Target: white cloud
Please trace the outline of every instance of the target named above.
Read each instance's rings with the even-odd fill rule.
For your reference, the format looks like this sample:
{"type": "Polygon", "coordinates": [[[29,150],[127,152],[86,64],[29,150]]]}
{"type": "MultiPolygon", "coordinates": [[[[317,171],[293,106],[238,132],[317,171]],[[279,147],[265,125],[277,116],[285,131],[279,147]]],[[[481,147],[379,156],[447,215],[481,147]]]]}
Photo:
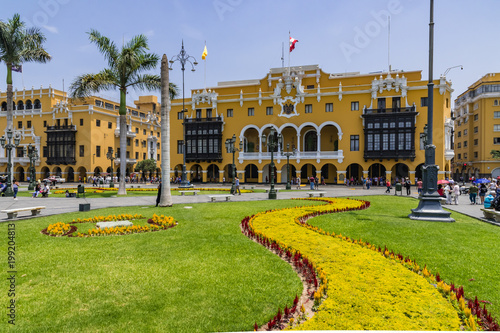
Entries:
{"type": "Polygon", "coordinates": [[[50,32],[57,34],[59,33],[59,32],[57,28],[53,26],[43,25],[43,29],[44,28],[50,32]]]}

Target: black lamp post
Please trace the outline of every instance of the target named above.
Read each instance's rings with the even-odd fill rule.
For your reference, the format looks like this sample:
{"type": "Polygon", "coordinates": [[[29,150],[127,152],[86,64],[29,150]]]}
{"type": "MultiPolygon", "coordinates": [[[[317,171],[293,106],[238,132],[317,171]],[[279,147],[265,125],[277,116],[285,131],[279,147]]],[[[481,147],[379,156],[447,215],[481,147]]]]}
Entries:
{"type": "MultiPolygon", "coordinates": [[[[281,138],[281,134],[278,134],[277,139],[273,136],[275,136],[275,131],[273,127],[270,132],[270,136],[268,142],[267,141],[268,150],[270,150],[271,154],[270,173],[270,177],[271,185],[268,198],[271,199],[276,199],[277,197],[277,193],[274,186],[275,179],[274,176],[274,168],[275,168],[273,156],[274,150],[276,148],[280,145],[281,138]]],[[[264,133],[262,136],[262,141],[265,145],[266,143],[266,137],[264,133]]]]}
{"type": "Polygon", "coordinates": [[[16,148],[20,143],[21,139],[19,135],[13,136],[13,132],[12,129],[7,129],[7,138],[4,136],[0,137],[0,143],[3,148],[7,150],[8,163],[7,164],[7,172],[8,176],[7,181],[7,187],[5,193],[5,197],[12,197],[14,194],[11,186],[12,182],[12,175],[11,171],[12,165],[12,149],[16,148]]]}
{"type": "Polygon", "coordinates": [[[185,107],[185,95],[184,78],[185,64],[187,63],[191,64],[192,68],[191,71],[195,72],[195,66],[198,64],[195,58],[187,54],[184,48],[183,41],[182,42],[181,52],[168,62],[171,64],[169,69],[172,70],[172,65],[175,61],[179,61],[181,65],[182,75],[182,96],[183,106],[182,110],[183,114],[183,155],[182,178],[181,183],[179,187],[181,188],[185,188],[189,187],[186,174],[186,152],[185,123],[186,121],[184,116],[184,112],[186,112],[185,107]]]}
{"type": "Polygon", "coordinates": [[[31,143],[26,147],[24,149],[24,154],[29,158],[30,162],[29,172],[30,176],[30,181],[28,186],[28,190],[31,191],[35,189],[36,181],[36,174],[34,165],[39,156],[36,147],[32,146],[31,143]]]}
{"type": "Polygon", "coordinates": [[[426,139],[425,146],[425,163],[422,168],[423,180],[423,192],[418,205],[417,209],[412,209],[412,213],[408,215],[411,219],[441,222],[454,222],[454,219],[450,218],[451,213],[443,210],[440,201],[440,197],[437,191],[437,177],[439,168],[435,163],[435,147],[433,144],[433,91],[434,87],[433,78],[433,51],[434,29],[433,15],[434,9],[434,0],[430,0],[429,46],[429,70],[428,93],[428,110],[427,133],[424,134],[426,139]]]}
{"type": "Polygon", "coordinates": [[[289,148],[290,146],[288,142],[286,146],[287,150],[285,154],[285,152],[282,152],[282,155],[287,157],[287,179],[286,190],[291,190],[290,174],[290,170],[289,157],[291,156],[295,156],[296,152],[295,148],[291,151],[293,152],[289,152],[289,148]]]}
{"type": "Polygon", "coordinates": [[[113,165],[113,161],[117,158],[119,158],[118,151],[115,156],[113,153],[113,148],[111,147],[107,153],[106,156],[111,162],[111,177],[110,186],[108,187],[112,188],[114,187],[113,174],[114,176],[113,165]]]}
{"type": "Polygon", "coordinates": [[[232,181],[231,194],[235,194],[236,185],[235,184],[236,171],[235,160],[235,152],[239,152],[242,151],[243,147],[243,143],[241,140],[239,144],[239,149],[235,147],[236,137],[237,136],[233,134],[232,138],[230,138],[226,139],[225,144],[227,153],[232,153],[232,172],[233,178],[232,176],[232,181]]]}

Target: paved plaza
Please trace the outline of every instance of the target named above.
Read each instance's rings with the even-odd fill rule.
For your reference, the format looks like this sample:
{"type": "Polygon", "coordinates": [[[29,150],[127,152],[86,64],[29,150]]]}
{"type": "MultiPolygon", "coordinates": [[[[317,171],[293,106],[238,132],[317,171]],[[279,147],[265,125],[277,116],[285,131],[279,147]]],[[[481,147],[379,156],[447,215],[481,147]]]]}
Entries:
{"type": "MultiPolygon", "coordinates": [[[[133,206],[154,206],[156,201],[156,196],[134,196],[133,192],[128,192],[127,196],[104,198],[58,198],[54,197],[44,198],[19,197],[15,200],[8,197],[0,197],[0,210],[29,207],[42,205],[46,207],[39,216],[44,216],[79,211],[79,204],[89,203],[91,210],[110,207],[133,206]]],[[[390,194],[385,193],[386,187],[378,186],[372,187],[368,190],[358,186],[347,187],[339,185],[320,186],[320,191],[326,191],[325,197],[340,197],[377,195],[394,195],[394,188],[390,194]]],[[[445,205],[444,208],[462,213],[492,224],[500,225],[484,219],[480,205],[470,205],[469,196],[464,194],[460,196],[458,205],[445,205]]],[[[172,195],[173,204],[209,203],[211,199],[206,195],[172,195]]],[[[230,201],[247,201],[268,200],[268,193],[244,193],[232,197],[230,201]]],[[[278,192],[277,199],[307,198],[308,187],[302,187],[301,190],[278,192]]],[[[230,185],[203,184],[202,188],[229,188],[230,185]]],[[[131,186],[145,188],[156,188],[158,185],[144,184],[137,184],[131,185],[127,184],[127,189],[131,186]]],[[[269,185],[251,185],[245,186],[257,189],[269,189],[269,185]]],[[[20,213],[19,219],[31,218],[30,213],[20,213]]],[[[1,213],[0,222],[8,221],[6,213],[1,213]]],[[[416,188],[412,187],[412,197],[417,198],[416,188]]],[[[280,190],[284,189],[284,185],[279,184],[276,189],[280,190]]],[[[27,185],[21,187],[21,191],[27,191],[27,185]]],[[[73,185],[66,185],[63,187],[76,187],[77,183],[73,185]]],[[[88,184],[85,189],[91,190],[92,186],[88,184]]],[[[216,201],[220,204],[225,204],[225,201],[216,201]]]]}

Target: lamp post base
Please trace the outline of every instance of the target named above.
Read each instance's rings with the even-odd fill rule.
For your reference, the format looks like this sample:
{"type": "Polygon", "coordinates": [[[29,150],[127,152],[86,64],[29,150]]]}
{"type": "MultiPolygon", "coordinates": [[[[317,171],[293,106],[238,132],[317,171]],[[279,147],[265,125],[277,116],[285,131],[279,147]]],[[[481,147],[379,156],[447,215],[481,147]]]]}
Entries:
{"type": "Polygon", "coordinates": [[[14,195],[13,191],[11,186],[8,186],[4,194],[5,197],[13,197],[14,195]]]}
{"type": "Polygon", "coordinates": [[[30,182],[28,186],[28,191],[32,191],[36,188],[35,187],[34,183],[30,182]]]}
{"type": "Polygon", "coordinates": [[[455,222],[455,220],[450,217],[451,213],[444,210],[441,206],[441,196],[437,195],[424,194],[421,198],[418,206],[416,209],[412,209],[412,213],[407,216],[413,220],[418,220],[438,222],[455,222]]]}
{"type": "Polygon", "coordinates": [[[273,188],[272,188],[269,193],[268,198],[269,199],[277,199],[277,193],[275,189],[273,188]]]}
{"type": "Polygon", "coordinates": [[[290,182],[287,182],[286,186],[286,190],[291,190],[291,186],[290,182]]]}
{"type": "Polygon", "coordinates": [[[110,189],[111,188],[114,188],[114,183],[112,180],[109,184],[110,189]]]}
{"type": "Polygon", "coordinates": [[[181,182],[179,186],[179,188],[189,188],[192,186],[185,180],[181,181],[181,182]]]}

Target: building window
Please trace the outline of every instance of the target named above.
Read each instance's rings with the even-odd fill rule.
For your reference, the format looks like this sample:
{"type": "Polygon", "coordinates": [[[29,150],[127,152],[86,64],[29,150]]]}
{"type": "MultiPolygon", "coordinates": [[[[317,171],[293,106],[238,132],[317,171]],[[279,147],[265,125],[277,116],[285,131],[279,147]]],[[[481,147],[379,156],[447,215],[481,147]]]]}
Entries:
{"type": "Polygon", "coordinates": [[[464,148],[468,147],[468,141],[464,141],[464,148]]]}
{"type": "Polygon", "coordinates": [[[305,107],[305,113],[312,113],[312,104],[306,104],[305,107]]]}
{"type": "Polygon", "coordinates": [[[183,154],[183,142],[182,140],[178,140],[177,143],[177,154],[183,154]]]}
{"type": "Polygon", "coordinates": [[[478,144],[478,139],[474,139],[474,146],[477,146],[478,144]]]}
{"type": "Polygon", "coordinates": [[[459,161],[461,158],[461,154],[459,152],[458,157],[459,161]]]}
{"type": "Polygon", "coordinates": [[[96,146],[96,157],[100,157],[101,153],[101,146],[96,146]]]}
{"type": "Polygon", "coordinates": [[[460,142],[458,143],[457,144],[457,148],[461,148],[461,142],[460,142]]]}
{"type": "MultiPolygon", "coordinates": [[[[478,114],[474,114],[474,121],[477,121],[478,119],[478,114]]],[[[499,116],[500,118],[500,113],[499,116]]]]}
{"type": "Polygon", "coordinates": [[[84,157],[84,151],[85,153],[84,145],[80,145],[79,148],[79,155],[80,157],[84,157]]]}
{"type": "Polygon", "coordinates": [[[273,115],[273,108],[272,106],[270,107],[266,107],[266,115],[273,115]]]}
{"type": "Polygon", "coordinates": [[[43,125],[43,127],[47,127],[47,122],[48,121],[44,120],[43,125]]]}
{"type": "Polygon", "coordinates": [[[496,145],[500,144],[500,137],[495,137],[494,140],[494,144],[496,145]]]}
{"type": "Polygon", "coordinates": [[[473,131],[475,132],[473,133],[478,133],[478,126],[477,126],[475,127],[474,127],[473,131]]]}
{"type": "Polygon", "coordinates": [[[27,127],[28,129],[32,127],[32,124],[30,120],[28,120],[27,123],[27,127]]]}
{"type": "Polygon", "coordinates": [[[248,108],[248,116],[254,116],[254,108],[248,108]]]}
{"type": "Polygon", "coordinates": [[[137,126],[135,130],[136,134],[140,133],[139,132],[139,128],[137,126]]]}
{"type": "Polygon", "coordinates": [[[498,100],[494,100],[494,106],[498,106],[498,100]]]}
{"type": "Polygon", "coordinates": [[[500,111],[494,111],[494,118],[500,118],[500,111]]]}
{"type": "Polygon", "coordinates": [[[208,118],[212,118],[212,109],[207,109],[206,112],[206,117],[208,118]]]}
{"type": "Polygon", "coordinates": [[[139,158],[139,152],[135,152],[135,159],[138,160],[139,158]]]}
{"type": "Polygon", "coordinates": [[[143,153],[143,160],[146,160],[146,153],[143,153]]]}
{"type": "Polygon", "coordinates": [[[353,151],[359,151],[359,135],[351,135],[350,138],[350,150],[353,151]]]}
{"type": "Polygon", "coordinates": [[[333,112],[333,103],[326,103],[325,106],[325,112],[333,112]]]}
{"type": "Polygon", "coordinates": [[[457,133],[457,137],[461,137],[461,131],[458,131],[457,133]]]}
{"type": "Polygon", "coordinates": [[[129,146],[131,145],[131,139],[129,138],[127,138],[126,142],[128,147],[129,146]]]}
{"type": "Polygon", "coordinates": [[[22,121],[18,121],[18,129],[22,129],[22,121]]]}
{"type": "Polygon", "coordinates": [[[463,155],[464,159],[467,159],[468,158],[467,153],[464,153],[463,155]]]}
{"type": "Polygon", "coordinates": [[[474,158],[478,158],[478,152],[474,152],[474,158]]]}
{"type": "Polygon", "coordinates": [[[196,109],[196,119],[201,119],[202,117],[202,110],[200,109],[196,109]]]}
{"type": "Polygon", "coordinates": [[[494,127],[494,131],[496,132],[500,131],[500,125],[499,124],[495,124],[494,127]]]}
{"type": "Polygon", "coordinates": [[[421,97],[421,107],[427,107],[428,105],[428,97],[421,97]]]}
{"type": "Polygon", "coordinates": [[[233,109],[227,109],[227,117],[233,117],[233,109]]]}
{"type": "Polygon", "coordinates": [[[112,122],[108,122],[108,129],[112,129],[112,122]]]}
{"type": "Polygon", "coordinates": [[[354,101],[352,102],[351,103],[351,111],[359,111],[359,101],[354,101]]]}
{"type": "Polygon", "coordinates": [[[96,127],[100,127],[101,123],[102,122],[98,119],[96,119],[96,127]]]}
{"type": "Polygon", "coordinates": [[[139,145],[139,141],[137,138],[135,141],[135,146],[138,147],[139,145]]]}
{"type": "Polygon", "coordinates": [[[446,108],[449,108],[449,100],[450,99],[446,98],[446,108]]]}
{"type": "Polygon", "coordinates": [[[84,122],[84,120],[82,119],[80,119],[80,126],[83,126],[84,122]]]}
{"type": "Polygon", "coordinates": [[[463,134],[465,137],[468,133],[468,130],[466,129],[463,130],[463,134]]]}
{"type": "Polygon", "coordinates": [[[178,120],[182,120],[184,117],[183,116],[184,112],[180,111],[182,112],[178,112],[177,114],[177,118],[178,120]]]}
{"type": "Polygon", "coordinates": [[[146,129],[143,129],[143,135],[146,135],[146,129]]]}

